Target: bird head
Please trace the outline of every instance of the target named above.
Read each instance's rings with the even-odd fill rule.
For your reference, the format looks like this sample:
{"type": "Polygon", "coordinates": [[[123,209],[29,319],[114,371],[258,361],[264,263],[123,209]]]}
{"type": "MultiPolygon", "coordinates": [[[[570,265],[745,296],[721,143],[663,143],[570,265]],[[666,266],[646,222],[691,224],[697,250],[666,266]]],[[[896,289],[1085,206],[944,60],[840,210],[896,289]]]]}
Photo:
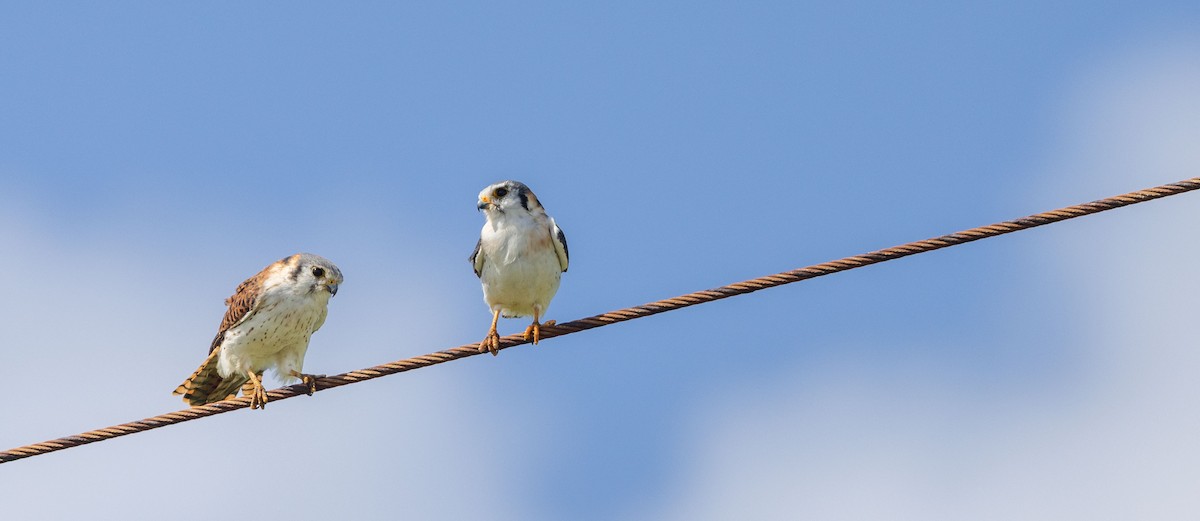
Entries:
{"type": "Polygon", "coordinates": [[[308,286],[311,291],[328,291],[331,296],[336,295],[339,286],[343,281],[343,277],[338,267],[329,260],[314,254],[302,253],[294,257],[295,263],[290,274],[291,278],[301,284],[308,286]]]}
{"type": "Polygon", "coordinates": [[[511,212],[544,213],[544,210],[534,193],[524,184],[517,181],[510,180],[496,183],[489,186],[479,193],[477,208],[486,212],[490,217],[511,212]]]}

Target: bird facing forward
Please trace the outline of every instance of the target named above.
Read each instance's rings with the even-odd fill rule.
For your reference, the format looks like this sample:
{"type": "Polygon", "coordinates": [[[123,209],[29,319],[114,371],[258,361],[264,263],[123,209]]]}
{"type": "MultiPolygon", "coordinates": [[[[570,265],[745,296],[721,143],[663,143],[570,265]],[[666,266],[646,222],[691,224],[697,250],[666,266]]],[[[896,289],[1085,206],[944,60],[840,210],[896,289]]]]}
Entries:
{"type": "Polygon", "coordinates": [[[309,395],[316,391],[316,379],[322,376],[302,373],[303,363],[311,335],[322,326],[326,318],[329,299],[336,294],[343,277],[339,269],[329,260],[313,254],[301,253],[277,261],[240,284],[233,295],[226,300],[228,308],[210,348],[209,355],[195,372],[174,390],[174,394],[181,394],[185,402],[194,407],[234,397],[240,389],[251,398],[251,408],[265,408],[267,397],[262,378],[265,371],[270,368],[285,382],[298,378],[307,386],[309,395]]]}
{"type": "Polygon", "coordinates": [[[489,351],[495,356],[499,349],[499,336],[496,329],[498,317],[514,318],[533,315],[533,323],[524,331],[524,338],[538,344],[540,327],[553,325],[555,321],[539,322],[558,289],[561,275],[568,267],[568,250],[565,235],[552,218],[548,216],[535,195],[525,184],[509,180],[488,186],[478,195],[478,207],[487,216],[479,240],[470,258],[476,275],[480,278],[485,301],[493,315],[490,330],[479,346],[479,352],[489,351]]]}

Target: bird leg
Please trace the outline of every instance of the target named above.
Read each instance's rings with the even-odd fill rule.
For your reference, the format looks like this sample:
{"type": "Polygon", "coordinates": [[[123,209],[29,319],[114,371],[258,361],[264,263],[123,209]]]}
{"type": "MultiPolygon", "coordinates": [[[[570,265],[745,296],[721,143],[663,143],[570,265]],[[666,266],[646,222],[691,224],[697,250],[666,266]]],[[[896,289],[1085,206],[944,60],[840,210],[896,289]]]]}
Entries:
{"type": "Polygon", "coordinates": [[[539,323],[540,314],[540,310],[536,305],[534,308],[534,320],[532,324],[527,327],[523,335],[524,340],[529,340],[532,335],[532,343],[536,345],[538,343],[540,336],[540,330],[541,326],[553,326],[557,321],[551,320],[544,323],[539,323]]]}
{"type": "Polygon", "coordinates": [[[327,375],[319,375],[305,374],[295,370],[290,370],[289,372],[290,376],[300,379],[303,384],[307,387],[307,395],[312,396],[316,390],[316,380],[324,377],[327,375]]]}
{"type": "Polygon", "coordinates": [[[267,395],[262,383],[261,377],[252,371],[248,371],[247,373],[252,384],[253,389],[251,392],[251,409],[265,409],[265,405],[268,400],[267,395]]]}
{"type": "Polygon", "coordinates": [[[490,352],[495,356],[498,354],[500,337],[497,332],[497,324],[500,313],[500,309],[495,309],[493,312],[493,318],[489,332],[485,338],[480,344],[478,350],[479,353],[490,352]]]}

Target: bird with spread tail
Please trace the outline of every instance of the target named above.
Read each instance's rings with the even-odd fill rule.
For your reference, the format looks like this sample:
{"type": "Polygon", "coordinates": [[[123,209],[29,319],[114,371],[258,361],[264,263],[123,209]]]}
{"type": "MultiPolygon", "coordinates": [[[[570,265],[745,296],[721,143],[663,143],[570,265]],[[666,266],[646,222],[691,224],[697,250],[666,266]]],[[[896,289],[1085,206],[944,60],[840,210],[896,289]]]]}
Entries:
{"type": "Polygon", "coordinates": [[[564,233],[547,213],[533,192],[523,183],[509,180],[490,185],[479,193],[477,207],[485,213],[486,221],[470,261],[481,282],[485,302],[493,314],[489,333],[479,345],[479,352],[499,353],[499,338],[497,324],[499,317],[512,318],[532,315],[533,321],[524,331],[524,338],[538,344],[541,326],[551,326],[555,321],[539,322],[559,287],[561,275],[568,267],[568,248],[564,233]]]}
{"type": "Polygon", "coordinates": [[[182,395],[185,402],[194,407],[234,397],[240,389],[244,396],[251,396],[251,408],[265,408],[267,397],[262,379],[265,371],[271,368],[284,383],[297,378],[308,387],[308,395],[316,391],[316,380],[322,376],[302,373],[303,363],[311,335],[326,321],[328,300],[336,294],[344,278],[337,266],[325,258],[310,253],[299,253],[277,261],[240,284],[233,295],[226,300],[228,308],[210,348],[209,355],[195,372],[174,390],[174,394],[182,395]]]}

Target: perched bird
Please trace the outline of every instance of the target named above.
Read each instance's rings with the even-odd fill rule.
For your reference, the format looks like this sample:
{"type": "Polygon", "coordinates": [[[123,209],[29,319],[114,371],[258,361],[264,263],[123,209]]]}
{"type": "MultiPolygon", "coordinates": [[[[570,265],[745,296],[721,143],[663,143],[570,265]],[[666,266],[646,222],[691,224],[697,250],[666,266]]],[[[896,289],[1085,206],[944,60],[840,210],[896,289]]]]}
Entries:
{"type": "Polygon", "coordinates": [[[228,308],[210,348],[209,355],[195,372],[174,390],[174,394],[181,394],[185,402],[193,406],[202,405],[234,397],[239,390],[252,398],[251,408],[265,408],[267,398],[262,379],[265,370],[273,369],[282,381],[298,379],[308,386],[308,395],[316,391],[316,379],[322,376],[301,373],[310,338],[326,321],[328,300],[336,294],[343,277],[338,267],[325,258],[307,253],[299,253],[275,262],[239,285],[233,295],[226,300],[228,308]]]}
{"type": "Polygon", "coordinates": [[[533,322],[524,332],[525,339],[538,343],[541,325],[552,326],[554,322],[538,323],[558,290],[561,274],[568,269],[568,249],[564,233],[547,214],[535,195],[525,184],[509,180],[488,186],[478,195],[478,207],[487,216],[479,240],[470,258],[476,275],[480,278],[485,301],[493,315],[490,330],[479,346],[479,352],[489,351],[494,355],[498,354],[499,338],[496,328],[499,317],[513,318],[533,315],[533,322]]]}

